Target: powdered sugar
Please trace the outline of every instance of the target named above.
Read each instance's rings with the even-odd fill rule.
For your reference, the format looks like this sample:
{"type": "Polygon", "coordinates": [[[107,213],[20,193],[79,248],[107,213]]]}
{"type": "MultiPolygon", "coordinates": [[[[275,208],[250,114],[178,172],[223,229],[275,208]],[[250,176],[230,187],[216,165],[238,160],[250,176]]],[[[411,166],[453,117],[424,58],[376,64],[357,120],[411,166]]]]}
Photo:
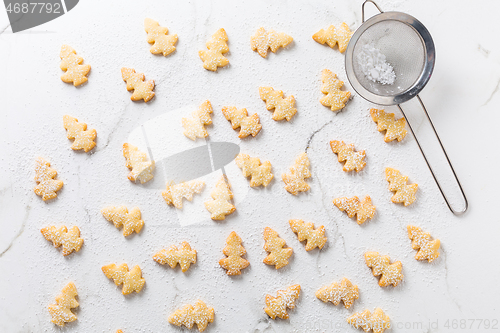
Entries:
{"type": "Polygon", "coordinates": [[[381,53],[379,49],[375,48],[373,44],[366,44],[362,46],[362,50],[357,54],[357,59],[359,67],[360,66],[363,73],[368,79],[374,82],[378,82],[384,85],[391,85],[394,83],[396,76],[393,68],[386,60],[386,56],[381,53]]]}

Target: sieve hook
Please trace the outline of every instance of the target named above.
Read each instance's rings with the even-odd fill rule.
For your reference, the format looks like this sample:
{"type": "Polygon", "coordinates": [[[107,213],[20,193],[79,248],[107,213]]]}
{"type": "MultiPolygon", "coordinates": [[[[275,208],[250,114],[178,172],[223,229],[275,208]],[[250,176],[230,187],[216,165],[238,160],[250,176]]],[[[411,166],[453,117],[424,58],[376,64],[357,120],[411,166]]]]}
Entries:
{"type": "Polygon", "coordinates": [[[405,119],[422,154],[427,165],[447,205],[451,212],[455,215],[459,215],[465,212],[468,208],[468,201],[465,194],[461,184],[457,176],[452,164],[442,143],[440,138],[426,109],[426,108],[418,94],[416,96],[430,124],[439,143],[453,174],[458,185],[464,200],[464,209],[460,211],[457,211],[452,208],[435,174],[421,146],[419,141],[416,136],[410,123],[407,118],[405,113],[399,103],[397,105],[405,118],[405,119]]]}
{"type": "Polygon", "coordinates": [[[364,7],[366,3],[370,2],[371,3],[378,9],[380,13],[384,13],[383,12],[380,8],[374,1],[370,0],[366,0],[362,5],[362,23],[366,22],[365,21],[364,7]]]}

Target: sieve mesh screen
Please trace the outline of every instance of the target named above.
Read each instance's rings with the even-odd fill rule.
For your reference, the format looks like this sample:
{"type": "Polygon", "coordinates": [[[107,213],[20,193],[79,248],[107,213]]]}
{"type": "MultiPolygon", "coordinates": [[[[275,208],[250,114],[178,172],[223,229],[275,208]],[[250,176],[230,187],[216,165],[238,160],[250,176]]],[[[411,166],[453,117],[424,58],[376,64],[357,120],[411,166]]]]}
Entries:
{"type": "Polygon", "coordinates": [[[361,85],[373,94],[384,96],[393,96],[398,95],[406,91],[418,80],[424,69],[426,54],[425,46],[419,35],[412,27],[405,23],[395,20],[384,20],[369,27],[359,38],[354,46],[352,59],[354,74],[361,85]],[[358,63],[357,57],[358,53],[362,51],[362,47],[367,44],[371,44],[386,56],[386,61],[393,67],[396,78],[394,84],[390,85],[384,85],[367,79],[358,63]]]}

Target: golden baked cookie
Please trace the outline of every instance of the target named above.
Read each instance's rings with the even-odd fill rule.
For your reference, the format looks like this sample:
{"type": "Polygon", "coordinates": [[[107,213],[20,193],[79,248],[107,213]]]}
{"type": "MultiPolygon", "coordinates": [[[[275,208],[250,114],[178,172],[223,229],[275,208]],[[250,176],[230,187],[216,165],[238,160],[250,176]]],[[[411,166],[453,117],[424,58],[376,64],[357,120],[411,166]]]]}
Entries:
{"type": "Polygon", "coordinates": [[[172,183],[166,185],[166,190],[162,192],[162,196],[167,203],[168,204],[173,206],[178,209],[182,209],[183,205],[183,198],[192,201],[194,193],[200,194],[206,184],[202,181],[192,180],[192,181],[176,184],[172,183]]]}
{"type": "Polygon", "coordinates": [[[402,264],[399,260],[391,264],[389,256],[383,256],[376,252],[366,252],[364,256],[365,256],[365,261],[368,267],[372,268],[373,276],[381,276],[379,280],[379,284],[381,287],[385,287],[391,284],[395,287],[403,279],[402,268],[402,264]]]}
{"type": "Polygon", "coordinates": [[[362,170],[366,166],[366,162],[364,161],[366,154],[364,150],[360,151],[354,151],[354,144],[346,144],[342,141],[332,140],[334,141],[330,141],[330,145],[333,152],[338,155],[338,160],[340,163],[345,162],[342,170],[346,172],[356,170],[357,173],[362,170]]]}
{"type": "Polygon", "coordinates": [[[107,221],[112,222],[115,226],[117,228],[123,227],[123,236],[130,236],[134,231],[139,234],[145,222],[141,219],[141,213],[138,207],[131,208],[130,213],[125,206],[116,207],[110,206],[101,210],[102,215],[104,216],[107,221]]]}
{"type": "Polygon", "coordinates": [[[150,18],[146,18],[144,22],[145,30],[147,34],[147,43],[153,44],[150,49],[151,54],[162,54],[166,56],[176,50],[175,43],[176,45],[178,39],[177,34],[173,35],[168,35],[168,27],[161,27],[158,22],[150,18]]]}
{"type": "Polygon", "coordinates": [[[344,82],[337,79],[337,75],[329,70],[325,68],[322,72],[322,81],[321,92],[325,94],[320,100],[320,102],[322,105],[330,107],[332,111],[337,111],[345,107],[345,103],[350,99],[351,93],[347,91],[340,90],[344,83],[344,82]]]}
{"type": "Polygon", "coordinates": [[[213,71],[217,71],[217,68],[226,66],[229,62],[227,58],[222,55],[229,51],[229,48],[227,44],[228,38],[225,30],[222,28],[216,32],[206,44],[207,50],[199,50],[199,56],[203,63],[203,67],[208,70],[213,71]]]}
{"type": "Polygon", "coordinates": [[[353,196],[355,197],[349,198],[345,197],[337,198],[333,200],[334,205],[338,207],[339,210],[347,213],[348,217],[352,218],[357,214],[357,223],[360,224],[364,223],[368,218],[373,218],[375,213],[376,207],[372,203],[370,196],[365,196],[361,201],[357,196],[353,196]]]}
{"type": "Polygon", "coordinates": [[[325,230],[324,226],[319,226],[316,230],[313,223],[306,223],[302,220],[297,219],[293,219],[288,221],[293,232],[297,234],[298,240],[301,242],[306,240],[306,248],[305,246],[306,251],[314,250],[317,246],[320,250],[326,243],[327,239],[325,236],[325,230]]]}
{"type": "Polygon", "coordinates": [[[142,271],[138,265],[134,266],[129,272],[128,265],[124,263],[118,266],[113,263],[102,267],[102,270],[106,277],[113,280],[117,286],[123,284],[122,291],[122,295],[127,295],[135,291],[137,293],[141,291],[145,283],[145,279],[142,276],[142,271]]]}
{"type": "Polygon", "coordinates": [[[269,252],[269,255],[262,261],[268,265],[275,265],[275,269],[282,268],[288,264],[288,259],[293,253],[293,248],[285,247],[286,243],[284,239],[280,238],[277,232],[270,228],[266,227],[263,234],[265,242],[264,247],[265,251],[269,252]]]}
{"type": "Polygon", "coordinates": [[[353,285],[347,278],[343,278],[340,284],[334,281],[330,286],[325,286],[316,291],[315,296],[324,302],[332,302],[336,307],[342,300],[346,309],[351,307],[355,300],[359,298],[359,293],[357,285],[353,285]]]}
{"type": "Polygon", "coordinates": [[[180,249],[173,245],[167,250],[163,249],[154,255],[153,258],[155,261],[163,265],[168,264],[173,270],[178,264],[181,268],[182,272],[186,272],[189,268],[191,264],[195,264],[197,258],[196,254],[197,254],[196,250],[192,249],[188,242],[182,242],[180,249]]]}
{"type": "Polygon", "coordinates": [[[222,111],[226,119],[231,122],[232,128],[235,129],[240,128],[238,138],[244,138],[250,135],[254,137],[259,133],[262,127],[260,123],[260,119],[257,113],[255,113],[251,116],[248,116],[248,111],[244,108],[238,110],[236,107],[231,106],[229,107],[223,107],[222,111]]]}
{"type": "Polygon", "coordinates": [[[212,191],[211,196],[213,200],[207,201],[204,204],[206,208],[211,214],[211,219],[216,220],[224,220],[226,215],[233,213],[236,209],[234,205],[230,202],[233,198],[233,194],[230,189],[230,185],[225,176],[221,176],[221,177],[217,183],[215,189],[212,191]]]}
{"type": "Polygon", "coordinates": [[[137,73],[133,68],[125,68],[124,66],[121,70],[122,78],[127,84],[126,88],[129,91],[135,90],[134,91],[131,97],[131,101],[137,101],[144,100],[145,103],[149,101],[156,95],[153,91],[155,84],[154,80],[145,81],[145,75],[142,73],[137,73]]]}
{"type": "Polygon", "coordinates": [[[80,56],[76,55],[76,51],[69,45],[64,45],[61,47],[60,56],[61,60],[60,67],[65,73],[61,77],[61,81],[68,83],[73,83],[76,87],[88,81],[87,75],[89,74],[91,67],[89,64],[82,65],[84,59],[80,56]]]}
{"type": "Polygon", "coordinates": [[[240,153],[237,156],[235,160],[237,165],[242,171],[244,177],[251,177],[250,182],[250,187],[255,187],[261,185],[266,186],[270,183],[274,176],[271,172],[272,167],[270,162],[266,161],[261,164],[260,159],[258,158],[250,157],[249,155],[240,153]]]}
{"type": "Polygon", "coordinates": [[[272,118],[273,120],[278,121],[284,119],[290,121],[292,117],[296,114],[297,110],[294,106],[295,106],[295,99],[293,95],[283,98],[283,91],[279,90],[275,90],[271,87],[259,87],[259,93],[262,100],[266,102],[266,106],[267,110],[274,110],[272,118]]]}
{"type": "Polygon", "coordinates": [[[35,180],[37,184],[34,189],[35,194],[42,197],[42,201],[53,199],[57,197],[57,192],[63,187],[63,181],[54,179],[57,175],[57,171],[50,167],[50,163],[44,159],[40,157],[38,157],[35,163],[35,180]]]}
{"type": "Polygon", "coordinates": [[[205,126],[213,123],[210,115],[213,111],[210,101],[206,100],[202,104],[197,110],[193,112],[189,118],[182,118],[182,125],[184,129],[183,134],[190,139],[194,141],[198,138],[204,138],[208,136],[208,132],[206,131],[205,126]]]}
{"type": "Polygon", "coordinates": [[[202,332],[204,331],[209,323],[213,322],[214,318],[214,309],[208,307],[202,300],[197,300],[194,306],[188,304],[177,310],[173,313],[168,316],[168,322],[174,325],[179,326],[183,325],[190,329],[196,324],[199,331],[202,332]]]}
{"type": "Polygon", "coordinates": [[[351,32],[348,25],[344,21],[338,29],[334,25],[330,25],[326,30],[322,29],[315,33],[312,37],[315,41],[321,44],[327,43],[328,46],[332,48],[338,43],[338,48],[341,53],[345,52],[346,49],[353,32],[351,32]]]}
{"type": "Polygon", "coordinates": [[[265,311],[273,320],[277,317],[288,320],[289,316],[287,312],[287,308],[292,309],[295,307],[295,301],[299,298],[301,289],[300,285],[296,284],[291,286],[290,286],[283,290],[278,290],[277,297],[267,294],[265,298],[265,302],[266,306],[265,311]]]}
{"type": "Polygon", "coordinates": [[[375,333],[383,333],[385,329],[391,329],[390,319],[380,308],[376,308],[372,314],[368,309],[360,313],[358,312],[347,318],[347,322],[356,328],[362,328],[365,332],[369,332],[371,330],[375,333]]]}
{"type": "Polygon", "coordinates": [[[132,169],[128,175],[128,180],[135,182],[139,180],[141,184],[149,181],[154,177],[153,172],[155,168],[155,161],[149,161],[146,154],[133,145],[128,143],[123,143],[123,155],[126,159],[126,164],[127,168],[132,169]]]}
{"type": "Polygon", "coordinates": [[[256,32],[251,38],[251,47],[253,51],[257,51],[261,57],[266,58],[267,56],[267,50],[270,49],[274,54],[279,47],[285,47],[293,41],[292,37],[284,33],[278,33],[273,30],[266,31],[262,26],[256,32]]]}
{"type": "Polygon", "coordinates": [[[48,305],[48,310],[52,318],[51,321],[55,324],[62,327],[67,323],[77,320],[76,315],[70,310],[79,306],[79,304],[75,297],[79,295],[77,292],[76,287],[72,281],[63,288],[61,294],[56,297],[56,304],[48,305]]]}
{"type": "Polygon", "coordinates": [[[286,173],[282,174],[282,179],[285,184],[285,188],[290,194],[296,195],[300,192],[304,192],[310,190],[310,185],[305,182],[305,179],[311,177],[311,173],[309,169],[310,163],[308,158],[307,153],[301,153],[296,159],[294,165],[290,169],[290,173],[286,173]]]}
{"type": "Polygon", "coordinates": [[[249,262],[240,256],[245,255],[246,251],[242,244],[241,246],[242,240],[236,233],[237,232],[232,231],[226,241],[227,246],[223,249],[223,253],[228,257],[219,261],[220,266],[227,270],[227,275],[241,275],[241,270],[249,266],[249,262]]]}
{"type": "Polygon", "coordinates": [[[411,241],[412,239],[412,248],[418,251],[415,256],[415,260],[428,260],[428,262],[431,262],[439,256],[439,252],[438,252],[440,245],[440,240],[438,239],[431,240],[431,235],[420,228],[412,225],[407,225],[408,236],[411,241]]]}
{"type": "Polygon", "coordinates": [[[73,251],[78,252],[83,244],[84,240],[80,236],[80,231],[78,227],[74,226],[68,230],[65,225],[58,228],[54,226],[50,226],[41,229],[42,235],[49,241],[51,241],[56,248],[62,246],[62,253],[65,257],[73,252],[73,251]]]}
{"type": "Polygon", "coordinates": [[[380,132],[386,131],[384,138],[384,142],[389,142],[395,140],[399,141],[403,140],[407,133],[405,128],[406,122],[404,118],[401,118],[395,121],[395,117],[393,113],[387,113],[383,110],[371,108],[370,113],[373,121],[377,123],[377,130],[380,132]]]}
{"type": "Polygon", "coordinates": [[[96,130],[94,129],[87,130],[87,123],[79,122],[77,118],[72,117],[68,115],[63,115],[63,125],[67,132],[67,139],[73,139],[74,141],[71,147],[74,150],[79,150],[83,149],[86,153],[94,148],[96,144],[94,141],[96,137],[96,130]]]}
{"type": "Polygon", "coordinates": [[[407,185],[408,177],[406,176],[402,176],[398,170],[391,168],[386,168],[385,170],[386,178],[389,183],[389,190],[395,192],[391,199],[392,203],[402,203],[407,206],[413,203],[416,199],[415,195],[418,188],[418,184],[413,184],[407,185]]]}

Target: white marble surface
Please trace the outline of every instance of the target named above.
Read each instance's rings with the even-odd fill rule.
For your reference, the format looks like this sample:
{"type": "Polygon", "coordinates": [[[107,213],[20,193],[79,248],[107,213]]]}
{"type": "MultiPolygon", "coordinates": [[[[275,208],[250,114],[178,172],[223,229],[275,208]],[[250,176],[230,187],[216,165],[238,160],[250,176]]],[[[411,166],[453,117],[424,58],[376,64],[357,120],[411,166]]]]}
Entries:
{"type": "MultiPolygon", "coordinates": [[[[356,332],[344,320],[354,312],[380,307],[392,318],[393,332],[486,332],[499,330],[498,237],[500,230],[497,204],[499,180],[497,176],[500,66],[498,1],[378,1],[382,9],[406,12],[420,19],[432,34],[438,52],[435,71],[422,96],[469,196],[470,211],[456,218],[447,209],[411,135],[402,142],[386,144],[367,113],[372,105],[353,92],[344,73],[343,55],[310,39],[316,30],[345,21],[353,30],[361,25],[361,1],[256,1],[156,1],[140,2],[82,1],[71,12],[49,23],[21,33],[11,34],[5,12],[0,9],[0,89],[2,96],[0,119],[0,174],[0,332],[116,332],[187,332],[168,323],[166,317],[177,308],[200,298],[215,309],[215,319],[206,332],[356,332]],[[237,212],[223,222],[213,222],[207,217],[183,227],[177,212],[163,201],[158,185],[135,185],[129,181],[120,148],[133,130],[146,121],[189,105],[198,105],[207,98],[214,106],[213,126],[209,126],[210,140],[239,143],[242,151],[271,161],[276,178],[268,188],[236,188],[237,212]],[[366,250],[376,250],[402,262],[405,278],[399,287],[380,288],[362,258],[366,250]],[[335,114],[319,103],[320,71],[327,67],[339,75],[354,96],[343,112],[335,114]],[[88,84],[77,89],[60,81],[59,50],[64,42],[74,47],[92,67],[88,84]],[[140,265],[147,284],[141,293],[125,297],[101,271],[101,266],[114,262],[140,265]],[[51,323],[47,307],[68,281],[74,281],[79,293],[78,320],[61,330],[51,323]],[[146,225],[140,234],[126,238],[99,214],[102,207],[121,204],[140,207],[146,225]],[[270,85],[296,97],[298,113],[291,122],[274,122],[257,94],[260,85],[270,85]],[[285,191],[279,176],[306,147],[312,164],[311,192],[294,197],[285,191]],[[34,161],[37,156],[48,158],[65,184],[57,199],[46,203],[33,193],[34,161]],[[229,66],[214,73],[203,70],[198,54],[208,37],[223,26],[229,35],[229,66]],[[79,225],[85,243],[81,251],[66,258],[40,235],[40,229],[46,225],[79,225]],[[151,257],[157,250],[187,239],[198,252],[198,262],[186,274],[155,263],[151,257]],[[345,276],[360,287],[360,298],[350,310],[320,302],[313,294],[319,287],[345,276]],[[265,294],[295,283],[302,285],[301,296],[288,320],[271,320],[263,311],[265,294]],[[239,140],[219,110],[229,104],[259,113],[264,130],[255,138],[239,140]],[[420,185],[416,204],[406,207],[391,203],[383,170],[388,166],[397,168],[420,185]],[[97,147],[90,154],[73,152],[62,125],[62,114],[74,115],[98,131],[97,147]],[[150,55],[142,23],[149,16],[179,35],[177,51],[168,57],[150,55]],[[250,265],[241,276],[229,277],[218,265],[226,237],[233,229],[242,237],[250,265]],[[431,264],[416,261],[405,230],[408,223],[419,225],[442,241],[441,256],[431,264]],[[264,256],[262,232],[267,225],[275,229],[295,251],[290,264],[279,271],[262,263],[264,256]],[[333,197],[370,194],[377,209],[377,217],[360,227],[332,205],[333,197]],[[250,49],[249,38],[259,26],[286,32],[295,38],[291,46],[263,59],[250,49]],[[359,174],[345,174],[327,145],[331,139],[341,139],[367,150],[367,167],[359,174]],[[150,104],[132,102],[119,73],[122,66],[131,66],[157,82],[155,98],[150,104]],[[299,218],[325,226],[329,242],[321,251],[306,252],[288,226],[289,218],[299,218]]],[[[199,207],[210,192],[215,175],[206,176],[207,189],[185,208],[199,207]]],[[[229,177],[239,184],[243,176],[236,172],[229,177]]],[[[422,128],[424,123],[416,117],[416,128],[422,128]]],[[[164,145],[192,144],[189,140],[164,145]]],[[[394,106],[388,110],[400,114],[394,106]]]]}

